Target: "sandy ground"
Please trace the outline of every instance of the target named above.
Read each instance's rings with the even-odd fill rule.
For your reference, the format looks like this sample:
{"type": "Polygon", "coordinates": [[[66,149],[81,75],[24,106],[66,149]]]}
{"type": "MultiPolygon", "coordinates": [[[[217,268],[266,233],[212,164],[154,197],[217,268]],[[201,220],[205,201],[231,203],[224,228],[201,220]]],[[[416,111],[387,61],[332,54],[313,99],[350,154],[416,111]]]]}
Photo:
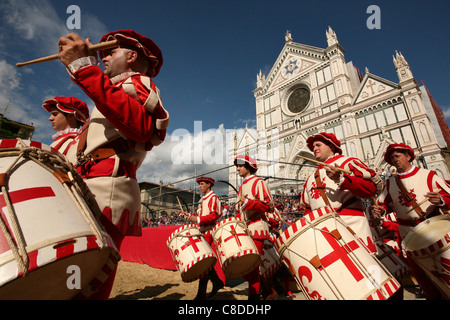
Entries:
{"type": "MultiPolygon", "coordinates": [[[[118,267],[116,278],[110,297],[111,300],[192,300],[197,293],[198,281],[187,283],[182,281],[178,271],[172,271],[153,268],[147,265],[129,262],[120,261],[118,267]]],[[[247,300],[247,282],[241,278],[228,279],[225,287],[216,294],[211,300],[247,300]]],[[[423,300],[415,297],[413,285],[406,285],[404,293],[404,300],[423,300]]],[[[278,295],[278,300],[306,300],[301,291],[294,291],[296,298],[288,298],[283,295],[278,295]]],[[[208,292],[211,290],[212,284],[208,283],[208,292]]]]}
{"type": "MultiPolygon", "coordinates": [[[[196,296],[198,285],[198,281],[187,283],[182,281],[178,271],[174,271],[152,268],[147,265],[129,262],[120,261],[114,285],[110,297],[113,300],[126,300],[130,299],[147,300],[193,300],[196,296]]],[[[247,282],[239,278],[227,280],[226,286],[217,293],[211,300],[247,300],[247,282]]],[[[212,285],[209,281],[207,292],[211,291],[212,285]]]]}

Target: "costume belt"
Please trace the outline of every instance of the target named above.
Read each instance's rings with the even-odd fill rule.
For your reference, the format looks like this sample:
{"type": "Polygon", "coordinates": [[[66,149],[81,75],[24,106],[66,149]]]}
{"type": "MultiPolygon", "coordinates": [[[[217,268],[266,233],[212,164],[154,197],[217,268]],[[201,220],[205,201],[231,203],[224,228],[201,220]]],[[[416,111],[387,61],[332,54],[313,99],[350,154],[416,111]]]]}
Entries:
{"type": "Polygon", "coordinates": [[[117,154],[119,154],[128,151],[129,149],[127,141],[123,138],[119,138],[115,140],[108,143],[93,151],[88,155],[78,155],[77,165],[81,165],[88,161],[96,161],[105,159],[117,154]]]}
{"type": "Polygon", "coordinates": [[[120,138],[108,143],[97,149],[92,152],[91,151],[90,157],[91,156],[93,160],[100,160],[108,158],[116,154],[119,154],[125,152],[129,149],[127,142],[124,138],[120,138]]]}

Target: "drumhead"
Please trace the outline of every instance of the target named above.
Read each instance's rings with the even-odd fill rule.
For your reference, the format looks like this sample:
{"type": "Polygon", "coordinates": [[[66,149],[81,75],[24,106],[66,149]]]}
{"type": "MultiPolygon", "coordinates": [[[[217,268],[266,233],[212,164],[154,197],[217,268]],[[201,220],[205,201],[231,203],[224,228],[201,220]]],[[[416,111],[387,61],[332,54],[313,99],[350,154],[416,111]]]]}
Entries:
{"type": "Polygon", "coordinates": [[[194,281],[198,279],[203,275],[205,275],[213,268],[215,263],[218,259],[214,256],[210,256],[199,261],[191,266],[187,266],[188,270],[184,272],[182,272],[182,280],[185,282],[190,282],[194,281]]]}
{"type": "Polygon", "coordinates": [[[450,230],[450,217],[443,215],[433,217],[422,222],[411,230],[405,237],[402,243],[403,248],[408,251],[414,251],[422,249],[428,247],[433,244],[445,237],[445,236],[450,230]]]}
{"type": "Polygon", "coordinates": [[[67,283],[71,274],[66,271],[71,266],[78,266],[80,269],[81,280],[80,278],[81,289],[85,288],[99,273],[108,260],[110,256],[115,251],[111,248],[105,248],[103,249],[91,250],[72,255],[65,258],[36,269],[28,274],[26,277],[20,277],[0,287],[0,300],[65,300],[70,299],[77,295],[81,290],[69,288],[67,283]]]}
{"type": "Polygon", "coordinates": [[[233,259],[229,261],[224,269],[225,276],[231,278],[235,278],[243,276],[247,274],[257,267],[261,263],[261,258],[259,254],[255,253],[249,253],[251,254],[242,255],[237,259],[233,259]]]}

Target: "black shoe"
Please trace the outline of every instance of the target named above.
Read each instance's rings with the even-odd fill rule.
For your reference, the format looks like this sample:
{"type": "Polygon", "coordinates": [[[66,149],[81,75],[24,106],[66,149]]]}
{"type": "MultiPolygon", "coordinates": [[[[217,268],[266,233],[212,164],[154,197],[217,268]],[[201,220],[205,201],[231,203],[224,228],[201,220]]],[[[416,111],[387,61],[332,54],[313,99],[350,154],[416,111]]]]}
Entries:
{"type": "Polygon", "coordinates": [[[210,298],[214,296],[220,289],[224,288],[224,283],[223,285],[222,281],[218,281],[213,283],[213,287],[212,290],[208,296],[208,298],[210,298]]]}
{"type": "Polygon", "coordinates": [[[200,280],[199,283],[198,291],[196,297],[193,299],[196,300],[206,300],[206,294],[208,279],[204,280],[200,280]]]}

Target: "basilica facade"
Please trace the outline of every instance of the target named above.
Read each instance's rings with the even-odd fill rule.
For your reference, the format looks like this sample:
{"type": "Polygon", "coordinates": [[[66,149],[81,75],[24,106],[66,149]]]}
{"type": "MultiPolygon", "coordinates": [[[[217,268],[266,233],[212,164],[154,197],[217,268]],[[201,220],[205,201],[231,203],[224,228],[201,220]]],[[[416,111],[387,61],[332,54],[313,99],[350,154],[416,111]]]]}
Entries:
{"type": "MultiPolygon", "coordinates": [[[[260,71],[257,75],[256,88],[253,92],[256,104],[256,130],[247,128],[241,136],[235,135],[229,151],[230,165],[236,155],[246,154],[257,160],[259,168],[257,174],[267,180],[272,193],[296,193],[302,189],[304,181],[315,169],[315,165],[303,158],[315,159],[306,145],[306,140],[310,135],[320,132],[334,133],[341,142],[344,155],[357,157],[374,169],[381,171],[391,169],[382,157],[389,144],[402,142],[412,147],[416,154],[415,165],[432,170],[445,179],[450,179],[450,174],[446,159],[450,145],[450,131],[440,109],[424,85],[416,81],[406,59],[401,53],[396,51],[393,57],[393,65],[399,78],[394,81],[386,80],[372,73],[366,68],[364,75],[350,62],[345,61],[345,50],[339,43],[336,33],[329,27],[326,32],[327,48],[319,48],[294,42],[289,31],[285,34],[285,45],[267,76],[260,71]]],[[[229,182],[237,187],[242,183],[234,167],[230,167],[229,182]]]]}

